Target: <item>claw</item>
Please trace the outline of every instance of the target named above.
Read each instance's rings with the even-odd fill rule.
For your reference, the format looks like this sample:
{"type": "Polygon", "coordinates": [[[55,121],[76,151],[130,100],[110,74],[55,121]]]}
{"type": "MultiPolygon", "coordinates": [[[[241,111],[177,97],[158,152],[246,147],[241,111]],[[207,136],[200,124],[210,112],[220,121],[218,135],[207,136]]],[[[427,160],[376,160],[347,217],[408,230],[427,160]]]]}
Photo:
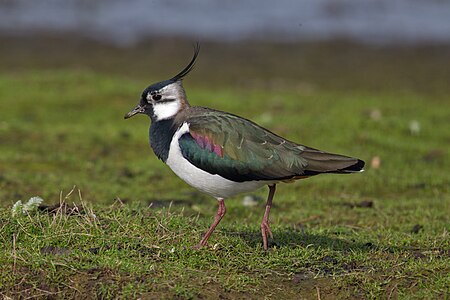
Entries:
{"type": "Polygon", "coordinates": [[[206,246],[200,243],[192,247],[194,250],[198,250],[204,246],[206,246]]]}
{"type": "Polygon", "coordinates": [[[271,239],[273,239],[273,234],[270,227],[269,228],[269,224],[267,224],[265,225],[271,239]]]}
{"type": "Polygon", "coordinates": [[[267,239],[269,235],[271,239],[273,239],[273,235],[270,227],[268,223],[263,221],[261,224],[261,231],[263,240],[263,244],[264,250],[267,250],[268,248],[268,243],[267,239]]]}

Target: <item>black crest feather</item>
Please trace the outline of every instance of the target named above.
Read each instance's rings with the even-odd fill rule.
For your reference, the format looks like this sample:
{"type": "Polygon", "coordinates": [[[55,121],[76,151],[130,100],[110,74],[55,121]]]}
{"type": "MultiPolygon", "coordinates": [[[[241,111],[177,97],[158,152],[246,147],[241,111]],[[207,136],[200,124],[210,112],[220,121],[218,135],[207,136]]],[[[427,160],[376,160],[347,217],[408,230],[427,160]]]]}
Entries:
{"type": "Polygon", "coordinates": [[[188,65],[179,73],[169,80],[173,81],[177,81],[183,79],[193,68],[195,64],[197,56],[198,56],[200,50],[200,46],[198,42],[195,44],[194,45],[194,53],[193,57],[188,65]]]}

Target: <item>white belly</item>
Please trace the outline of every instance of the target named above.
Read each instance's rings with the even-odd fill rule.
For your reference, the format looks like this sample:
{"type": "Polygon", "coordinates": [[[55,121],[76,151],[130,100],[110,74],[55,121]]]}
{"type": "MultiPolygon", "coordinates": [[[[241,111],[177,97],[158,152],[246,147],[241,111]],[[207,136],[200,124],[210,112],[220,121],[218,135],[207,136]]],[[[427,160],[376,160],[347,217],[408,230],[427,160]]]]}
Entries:
{"type": "Polygon", "coordinates": [[[240,193],[252,191],[272,182],[260,181],[234,182],[218,175],[214,175],[200,169],[193,165],[187,160],[183,156],[179,147],[178,140],[183,134],[189,131],[189,125],[185,122],[180,129],[175,133],[171,142],[169,154],[166,163],[174,172],[178,176],[190,185],[199,190],[216,198],[228,198],[240,193]]]}

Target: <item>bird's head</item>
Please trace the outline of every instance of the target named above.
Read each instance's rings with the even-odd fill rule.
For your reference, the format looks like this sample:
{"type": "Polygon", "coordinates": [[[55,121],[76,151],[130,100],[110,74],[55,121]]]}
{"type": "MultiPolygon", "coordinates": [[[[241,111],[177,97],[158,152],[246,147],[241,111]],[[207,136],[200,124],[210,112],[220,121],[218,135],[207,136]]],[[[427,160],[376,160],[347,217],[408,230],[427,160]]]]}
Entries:
{"type": "Polygon", "coordinates": [[[196,44],[194,50],[194,54],[192,59],[188,65],[179,73],[170,79],[153,84],[147,87],[142,93],[140,101],[136,107],[125,115],[124,118],[127,119],[135,115],[140,113],[148,115],[154,121],[158,121],[172,118],[177,115],[178,112],[189,106],[184,89],[182,85],[182,80],[193,68],[200,49],[198,44],[196,44]]]}

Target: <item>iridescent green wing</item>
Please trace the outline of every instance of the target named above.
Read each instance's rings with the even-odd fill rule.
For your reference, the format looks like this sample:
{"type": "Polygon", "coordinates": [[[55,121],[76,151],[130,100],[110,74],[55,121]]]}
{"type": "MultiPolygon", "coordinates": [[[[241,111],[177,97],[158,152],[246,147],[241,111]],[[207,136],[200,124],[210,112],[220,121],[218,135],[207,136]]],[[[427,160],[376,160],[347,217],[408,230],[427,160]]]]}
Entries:
{"type": "Polygon", "coordinates": [[[254,180],[285,180],[303,174],[308,162],[301,155],[305,147],[286,140],[248,120],[219,111],[207,110],[189,117],[186,121],[189,125],[190,132],[183,135],[178,142],[183,156],[195,166],[212,174],[217,174],[227,179],[240,182],[254,180]]]}

